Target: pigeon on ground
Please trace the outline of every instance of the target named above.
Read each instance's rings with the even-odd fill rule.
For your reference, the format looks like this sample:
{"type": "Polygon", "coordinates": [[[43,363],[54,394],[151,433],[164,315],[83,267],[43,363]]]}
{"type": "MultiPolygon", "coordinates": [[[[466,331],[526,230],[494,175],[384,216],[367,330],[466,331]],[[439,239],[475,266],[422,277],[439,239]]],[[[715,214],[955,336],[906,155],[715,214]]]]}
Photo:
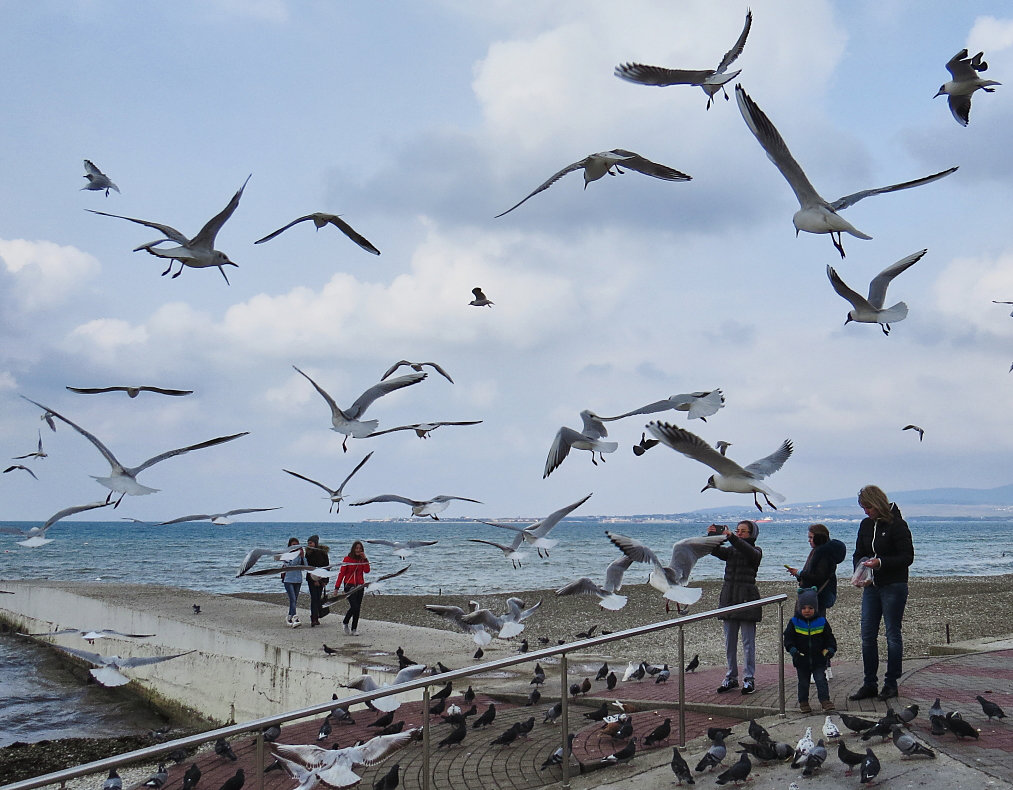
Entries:
{"type": "Polygon", "coordinates": [[[854,768],[862,763],[866,759],[865,755],[851,751],[847,748],[843,740],[838,743],[838,756],[841,762],[848,766],[845,775],[848,776],[852,775],[854,768]]]}
{"type": "MultiPolygon", "coordinates": [[[[330,715],[328,714],[322,722],[318,731],[317,740],[324,740],[332,733],[332,727],[330,719],[330,715]]],[[[217,743],[216,745],[216,752],[217,750],[217,743]]]]}
{"type": "Polygon", "coordinates": [[[631,737],[626,745],[621,749],[612,754],[602,758],[601,762],[608,765],[613,765],[628,762],[633,758],[636,752],[636,737],[631,737]]]}
{"type": "Polygon", "coordinates": [[[807,725],[804,735],[799,740],[796,746],[791,764],[791,768],[798,768],[802,766],[805,758],[815,745],[812,739],[812,727],[807,725]]]}
{"type": "Polygon", "coordinates": [[[503,733],[492,741],[490,745],[509,745],[518,738],[520,734],[515,724],[509,728],[503,733]]]}
{"type": "Polygon", "coordinates": [[[823,739],[819,739],[816,744],[805,758],[802,776],[812,776],[822,765],[825,761],[827,756],[827,751],[823,739]]]}
{"type": "Polygon", "coordinates": [[[891,737],[891,727],[895,724],[900,725],[902,723],[899,717],[893,709],[887,705],[887,712],[874,726],[863,732],[861,736],[862,740],[867,740],[878,736],[885,739],[891,737]]]}
{"type": "Polygon", "coordinates": [[[442,714],[445,708],[446,704],[446,698],[439,698],[430,706],[429,711],[430,715],[438,715],[442,714]]]}
{"type": "Polygon", "coordinates": [[[849,729],[856,733],[861,733],[875,726],[876,722],[849,714],[841,713],[840,716],[844,725],[849,729]]]}
{"type": "Polygon", "coordinates": [[[732,728],[714,727],[709,727],[707,730],[707,738],[712,741],[723,740],[729,737],[732,732],[732,728]]]}
{"type": "Polygon", "coordinates": [[[395,713],[394,711],[389,711],[378,717],[374,722],[367,725],[367,727],[385,728],[393,722],[395,713]]]}
{"type": "Polygon", "coordinates": [[[223,737],[216,740],[214,746],[214,750],[216,754],[229,760],[234,762],[238,759],[230,744],[223,737]]]}
{"type": "Polygon", "coordinates": [[[901,710],[898,716],[902,723],[906,725],[912,721],[919,713],[919,706],[916,704],[912,704],[901,710]]]}
{"type": "Polygon", "coordinates": [[[772,742],[765,741],[761,742],[741,742],[740,740],[739,744],[742,748],[739,753],[744,752],[754,757],[762,762],[774,761],[780,759],[779,755],[772,742]]]}
{"type": "Polygon", "coordinates": [[[670,678],[671,673],[669,668],[667,664],[665,664],[661,671],[658,672],[655,677],[655,683],[663,683],[667,682],[670,678]]]}
{"type": "Polygon", "coordinates": [[[945,721],[948,728],[959,738],[968,737],[979,738],[979,730],[975,728],[961,717],[959,713],[953,712],[945,714],[945,721]]]}
{"type": "Polygon", "coordinates": [[[644,746],[650,746],[663,741],[667,741],[671,733],[671,718],[665,718],[662,724],[659,725],[646,736],[643,741],[644,746]]]}
{"type": "Polygon", "coordinates": [[[154,790],[158,790],[164,785],[168,778],[168,774],[165,765],[160,763],[155,774],[148,778],[142,785],[143,787],[154,788],[154,790]]]}
{"type": "Polygon", "coordinates": [[[333,655],[341,652],[326,645],[326,643],[323,643],[323,651],[328,655],[333,655]]]}
{"type": "Polygon", "coordinates": [[[454,729],[444,738],[437,743],[437,748],[448,746],[458,745],[462,743],[467,732],[467,727],[466,723],[463,723],[454,729]]]}
{"type": "Polygon", "coordinates": [[[1002,708],[994,702],[987,699],[980,695],[975,698],[981,705],[983,713],[987,716],[990,722],[993,717],[1001,719],[1005,718],[1006,716],[1002,708]]]}
{"type": "Polygon", "coordinates": [[[373,790],[395,790],[399,785],[399,764],[395,763],[388,772],[379,779],[373,786],[373,790]]]}
{"type": "Polygon", "coordinates": [[[609,691],[613,690],[617,684],[618,679],[614,672],[610,671],[606,678],[606,684],[609,691]]]}
{"type": "Polygon", "coordinates": [[[604,680],[607,676],[609,672],[609,667],[606,661],[598,671],[594,679],[595,681],[599,681],[604,680]]]}
{"type": "Polygon", "coordinates": [[[832,740],[840,738],[841,734],[839,729],[833,721],[829,714],[826,718],[822,728],[823,735],[828,740],[832,740]]]}
{"type": "Polygon", "coordinates": [[[685,668],[685,672],[690,673],[694,672],[698,668],[700,664],[699,655],[695,654],[685,668]]]}
{"type": "Polygon", "coordinates": [[[867,747],[865,757],[861,764],[860,774],[861,776],[860,784],[868,784],[880,773],[880,762],[873,752],[871,748],[867,747]]]}
{"type": "Polygon", "coordinates": [[[541,697],[541,692],[536,688],[531,691],[528,699],[525,703],[525,706],[532,706],[536,705],[539,701],[541,697]]]}
{"type": "Polygon", "coordinates": [[[671,762],[671,768],[677,779],[677,784],[681,785],[684,781],[690,784],[696,784],[693,778],[688,764],[679,751],[678,747],[673,747],[673,754],[671,762]]]}
{"type": "Polygon", "coordinates": [[[891,726],[891,731],[894,744],[903,755],[908,756],[922,755],[933,759],[937,756],[934,751],[918,742],[915,738],[904,730],[898,725],[891,726]]]}
{"type": "Polygon", "coordinates": [[[723,739],[715,739],[712,743],[708,750],[700,760],[695,769],[697,772],[701,772],[712,769],[724,760],[727,752],[723,739]]]}
{"type": "Polygon", "coordinates": [[[219,790],[240,790],[243,786],[245,782],[245,774],[244,769],[239,768],[234,775],[225,781],[221,786],[219,790]]]}
{"type": "Polygon", "coordinates": [[[751,719],[747,731],[749,736],[758,742],[770,742],[771,738],[767,730],[754,719],[751,719]]]}
{"type": "Polygon", "coordinates": [[[197,763],[192,763],[191,765],[184,774],[182,784],[183,790],[193,790],[199,781],[202,773],[197,763]]]}
{"type": "MultiPolygon", "coordinates": [[[[115,768],[112,768],[103,784],[103,790],[121,790],[122,786],[122,780],[115,768]]],[[[185,785],[185,777],[184,779],[184,787],[185,785]]],[[[198,777],[199,775],[199,768],[198,770],[198,777]]]]}
{"type": "Polygon", "coordinates": [[[562,702],[557,702],[546,710],[543,720],[544,723],[554,724],[561,714],[562,710],[562,702]]]}
{"type": "Polygon", "coordinates": [[[584,713],[583,716],[588,719],[594,721],[602,721],[608,714],[608,705],[606,702],[602,702],[599,708],[589,712],[584,713]]]}
{"type": "Polygon", "coordinates": [[[472,727],[476,729],[485,727],[492,723],[495,717],[496,713],[495,703],[490,703],[488,708],[472,723],[472,727]]]}
{"type": "Polygon", "coordinates": [[[545,674],[539,663],[536,662],[532,680],[529,683],[529,685],[540,685],[544,683],[545,679],[545,674]]]}
{"type": "Polygon", "coordinates": [[[476,695],[471,685],[469,685],[463,696],[464,701],[469,704],[473,702],[476,696],[476,695]]]}
{"type": "MultiPolygon", "coordinates": [[[[564,748],[560,746],[540,765],[540,771],[552,765],[562,765],[564,748]]],[[[572,745],[575,737],[575,733],[569,733],[567,740],[567,745],[566,752],[568,756],[572,753],[572,745]]]]}
{"type": "Polygon", "coordinates": [[[722,773],[716,779],[716,784],[723,785],[729,782],[733,782],[738,783],[746,780],[751,770],[752,765],[747,754],[743,753],[740,757],[738,761],[722,773]]]}

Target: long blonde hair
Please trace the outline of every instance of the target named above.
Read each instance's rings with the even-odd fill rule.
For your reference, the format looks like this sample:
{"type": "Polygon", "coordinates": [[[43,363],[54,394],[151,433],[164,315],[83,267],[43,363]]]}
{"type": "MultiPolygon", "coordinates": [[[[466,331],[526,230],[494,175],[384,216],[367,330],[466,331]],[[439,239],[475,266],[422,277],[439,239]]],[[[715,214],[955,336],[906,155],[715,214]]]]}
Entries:
{"type": "Polygon", "coordinates": [[[866,485],[859,491],[858,498],[859,504],[863,507],[874,509],[877,513],[876,517],[888,521],[892,521],[892,509],[888,497],[884,491],[875,485],[866,485]]]}

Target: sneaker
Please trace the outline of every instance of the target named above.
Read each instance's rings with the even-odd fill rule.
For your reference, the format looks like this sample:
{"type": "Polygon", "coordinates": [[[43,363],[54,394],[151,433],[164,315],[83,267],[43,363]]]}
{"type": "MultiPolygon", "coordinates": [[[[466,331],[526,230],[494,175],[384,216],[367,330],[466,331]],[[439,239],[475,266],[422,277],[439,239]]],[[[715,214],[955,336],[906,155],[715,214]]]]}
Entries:
{"type": "Polygon", "coordinates": [[[717,693],[723,693],[739,686],[737,679],[732,679],[726,678],[717,689],[717,693]]]}
{"type": "Polygon", "coordinates": [[[298,618],[297,616],[292,618],[290,624],[292,628],[297,628],[301,626],[301,622],[298,618]]]}
{"type": "Polygon", "coordinates": [[[898,697],[898,690],[896,686],[884,686],[877,697],[878,700],[884,701],[898,697]]]}
{"type": "Polygon", "coordinates": [[[876,686],[864,685],[858,690],[847,698],[852,701],[858,701],[877,697],[877,690],[876,686]]]}
{"type": "Polygon", "coordinates": [[[809,701],[799,702],[799,711],[804,714],[808,714],[812,711],[809,701]]]}
{"type": "Polygon", "coordinates": [[[741,694],[746,695],[751,694],[755,692],[755,684],[753,678],[744,678],[743,685],[741,690],[741,694]]]}
{"type": "Polygon", "coordinates": [[[349,635],[351,634],[351,630],[348,624],[344,624],[344,633],[345,635],[349,635]]]}
{"type": "Polygon", "coordinates": [[[290,615],[286,616],[286,624],[290,626],[291,626],[292,622],[292,617],[293,616],[290,615]]]}
{"type": "Polygon", "coordinates": [[[834,703],[830,700],[824,700],[820,703],[824,712],[832,712],[836,710],[834,703]]]}
{"type": "Polygon", "coordinates": [[[352,636],[358,636],[359,634],[358,630],[356,629],[352,629],[350,633],[351,633],[352,636]]]}

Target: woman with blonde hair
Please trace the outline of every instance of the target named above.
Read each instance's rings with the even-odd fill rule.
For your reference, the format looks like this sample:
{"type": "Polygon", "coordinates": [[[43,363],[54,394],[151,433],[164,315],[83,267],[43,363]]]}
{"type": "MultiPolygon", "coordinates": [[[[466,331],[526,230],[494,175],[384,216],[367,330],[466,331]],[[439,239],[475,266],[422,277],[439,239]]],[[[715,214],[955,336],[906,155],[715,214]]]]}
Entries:
{"type": "Polygon", "coordinates": [[[902,673],[903,646],[901,625],[908,594],[908,577],[914,554],[911,533],[896,504],[891,503],[883,490],[873,485],[868,485],[859,490],[858,501],[866,515],[859,527],[852,566],[857,570],[860,565],[872,570],[872,577],[862,583],[861,639],[864,675],[863,685],[848,699],[859,700],[875,697],[884,701],[898,696],[898,679],[902,673]],[[881,691],[877,687],[879,665],[878,638],[881,621],[884,625],[887,645],[887,664],[881,691]]]}

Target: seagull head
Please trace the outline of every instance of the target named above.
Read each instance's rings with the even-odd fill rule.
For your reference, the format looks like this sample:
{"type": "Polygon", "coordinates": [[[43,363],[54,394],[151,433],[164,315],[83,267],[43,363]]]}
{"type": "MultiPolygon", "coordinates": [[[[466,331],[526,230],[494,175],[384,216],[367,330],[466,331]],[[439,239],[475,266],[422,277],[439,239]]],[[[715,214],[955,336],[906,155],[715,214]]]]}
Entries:
{"type": "Polygon", "coordinates": [[[854,319],[853,311],[849,311],[845,322],[843,323],[846,327],[847,323],[851,322],[856,319],[854,319]]]}
{"type": "Polygon", "coordinates": [[[711,488],[716,488],[715,476],[713,475],[708,478],[707,483],[701,491],[701,493],[711,488]]]}
{"type": "Polygon", "coordinates": [[[212,265],[218,266],[229,265],[238,267],[238,264],[231,261],[226,254],[214,249],[213,254],[214,263],[212,265]]]}

